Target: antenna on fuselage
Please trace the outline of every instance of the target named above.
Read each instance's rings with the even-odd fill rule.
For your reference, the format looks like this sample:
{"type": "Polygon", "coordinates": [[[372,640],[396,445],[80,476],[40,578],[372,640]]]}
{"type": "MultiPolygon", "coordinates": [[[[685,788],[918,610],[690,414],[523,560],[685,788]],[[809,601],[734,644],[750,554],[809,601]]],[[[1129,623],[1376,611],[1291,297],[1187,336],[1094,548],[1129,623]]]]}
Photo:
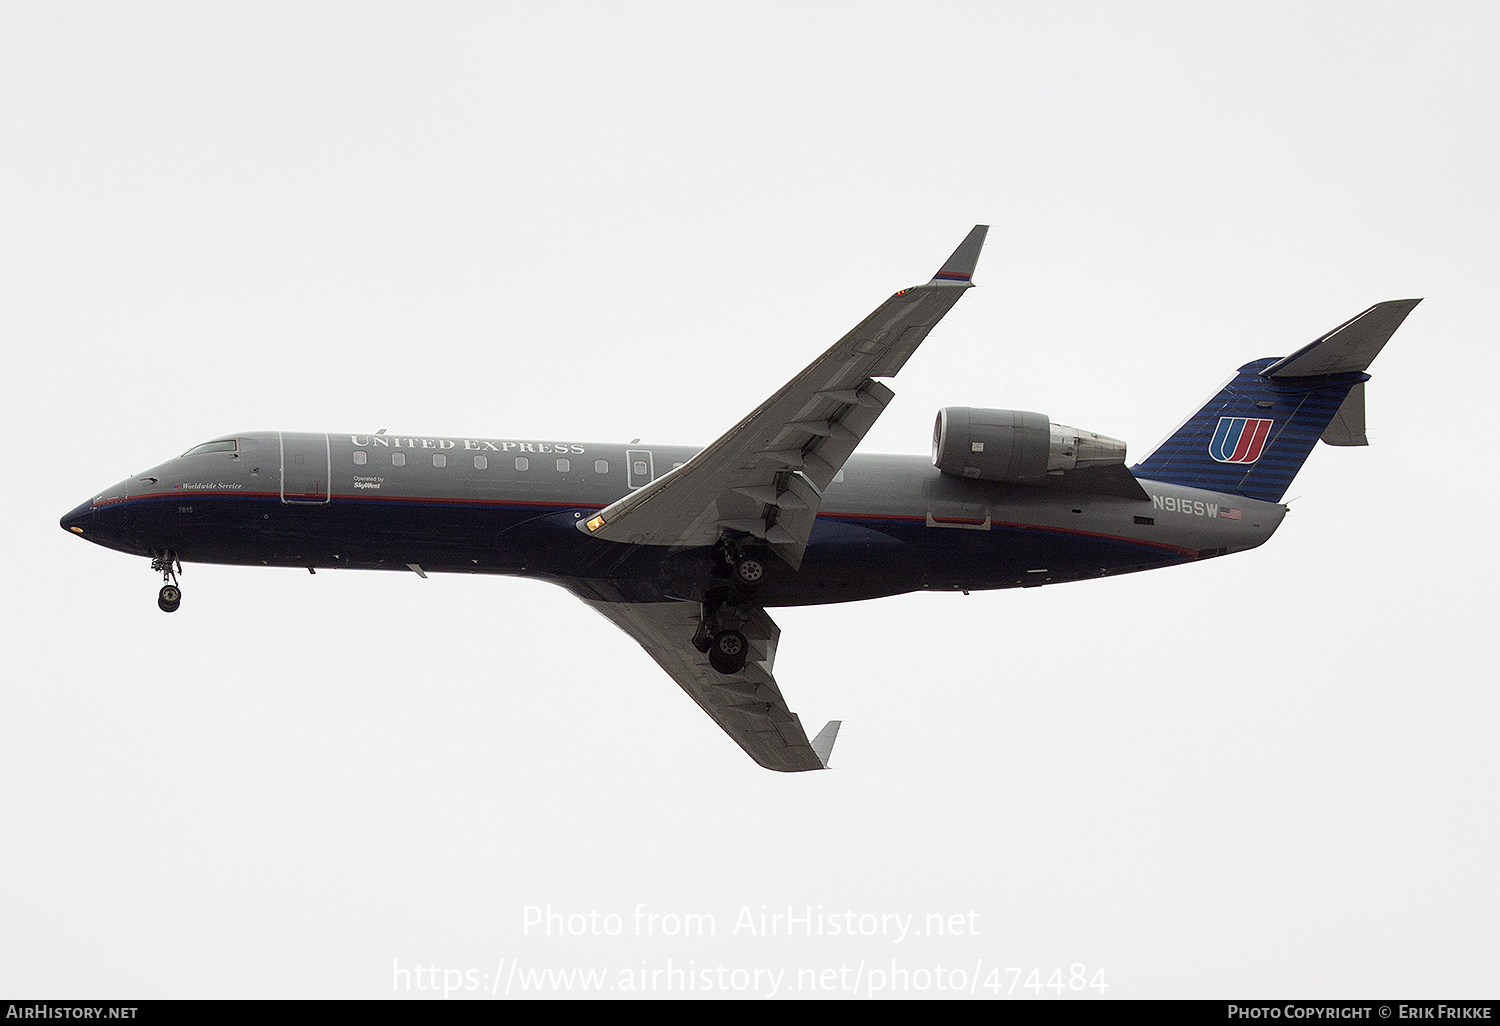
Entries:
{"type": "Polygon", "coordinates": [[[376,433],[378,435],[384,435],[387,429],[381,427],[376,433]]]}

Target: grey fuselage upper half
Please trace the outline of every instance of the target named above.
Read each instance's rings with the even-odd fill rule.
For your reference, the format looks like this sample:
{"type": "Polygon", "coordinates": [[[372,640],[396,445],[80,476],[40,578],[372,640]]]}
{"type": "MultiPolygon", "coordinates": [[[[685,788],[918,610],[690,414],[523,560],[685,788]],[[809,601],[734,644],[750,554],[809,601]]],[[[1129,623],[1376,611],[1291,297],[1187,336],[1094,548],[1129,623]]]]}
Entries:
{"type": "MultiPolygon", "coordinates": [[[[232,436],[233,449],[191,452],[126,479],[86,501],[62,518],[62,527],[102,545],[138,555],[174,554],[180,561],[318,568],[391,569],[519,575],[555,581],[620,601],[700,600],[718,572],[705,549],[614,543],[577,531],[578,521],[692,458],[696,447],[395,435],[253,432],[232,436]]],[[[1257,547],[1270,537],[1286,513],[1282,504],[1144,480],[1145,499],[1076,489],[1065,477],[1021,486],[968,479],[942,473],[924,456],[855,454],[825,492],[801,568],[774,567],[758,598],[766,606],[846,601],[920,590],[974,590],[1059,583],[1175,564],[1257,547]]]]}

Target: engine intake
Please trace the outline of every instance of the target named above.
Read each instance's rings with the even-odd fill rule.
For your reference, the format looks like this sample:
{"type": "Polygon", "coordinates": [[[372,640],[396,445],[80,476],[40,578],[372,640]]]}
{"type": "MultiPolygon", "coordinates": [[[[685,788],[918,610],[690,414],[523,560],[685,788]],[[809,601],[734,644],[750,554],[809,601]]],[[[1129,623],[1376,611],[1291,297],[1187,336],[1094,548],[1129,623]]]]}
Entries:
{"type": "Polygon", "coordinates": [[[1020,483],[1075,469],[1125,463],[1126,443],[1098,434],[1051,422],[1046,415],[1032,412],[970,408],[942,408],[937,415],[933,443],[933,461],[941,472],[973,479],[1020,483]]]}

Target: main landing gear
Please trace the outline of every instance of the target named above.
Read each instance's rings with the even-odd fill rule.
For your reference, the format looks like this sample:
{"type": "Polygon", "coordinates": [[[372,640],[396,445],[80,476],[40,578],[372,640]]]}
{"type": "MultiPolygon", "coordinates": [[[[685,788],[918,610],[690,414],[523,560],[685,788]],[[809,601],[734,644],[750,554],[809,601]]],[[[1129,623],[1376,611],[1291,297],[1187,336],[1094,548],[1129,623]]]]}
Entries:
{"type": "Polygon", "coordinates": [[[710,665],[719,672],[726,675],[736,673],[743,669],[746,663],[749,649],[748,641],[743,633],[738,630],[730,628],[719,631],[714,638],[709,653],[710,665]]]}
{"type": "Polygon", "coordinates": [[[691,642],[698,650],[708,655],[710,666],[720,674],[733,675],[744,669],[750,652],[750,643],[742,631],[727,624],[740,622],[742,618],[721,597],[703,602],[700,623],[691,642]]]}
{"type": "Polygon", "coordinates": [[[731,564],[731,575],[737,585],[748,591],[758,589],[765,576],[765,565],[761,559],[753,555],[745,555],[731,564]]]}
{"type": "Polygon", "coordinates": [[[692,640],[695,647],[707,655],[710,666],[721,675],[734,675],[743,670],[750,655],[750,642],[744,630],[754,620],[751,596],[765,583],[769,568],[768,558],[752,539],[741,537],[723,537],[716,547],[717,566],[714,571],[715,577],[728,582],[710,588],[704,599],[698,627],[692,640]]]}
{"type": "Polygon", "coordinates": [[[756,550],[748,548],[743,540],[726,538],[721,540],[718,549],[719,557],[727,568],[727,576],[741,592],[750,593],[758,590],[765,580],[768,568],[766,557],[756,550]]]}
{"type": "Polygon", "coordinates": [[[180,606],[182,593],[176,579],[182,568],[180,561],[174,553],[169,550],[153,552],[152,569],[162,574],[165,582],[158,595],[158,607],[165,612],[175,612],[180,606]]]}

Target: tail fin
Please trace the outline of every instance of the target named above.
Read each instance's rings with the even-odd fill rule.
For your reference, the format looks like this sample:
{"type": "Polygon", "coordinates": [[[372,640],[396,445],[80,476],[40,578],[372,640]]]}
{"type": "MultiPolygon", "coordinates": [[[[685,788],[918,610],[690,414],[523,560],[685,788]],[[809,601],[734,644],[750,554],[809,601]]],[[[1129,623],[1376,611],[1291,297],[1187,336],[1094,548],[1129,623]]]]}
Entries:
{"type": "Polygon", "coordinates": [[[1140,478],[1220,491],[1272,502],[1279,502],[1319,437],[1334,445],[1364,445],[1364,382],[1369,378],[1365,370],[1420,299],[1379,303],[1286,358],[1265,358],[1245,365],[1221,391],[1131,471],[1140,478]]]}

